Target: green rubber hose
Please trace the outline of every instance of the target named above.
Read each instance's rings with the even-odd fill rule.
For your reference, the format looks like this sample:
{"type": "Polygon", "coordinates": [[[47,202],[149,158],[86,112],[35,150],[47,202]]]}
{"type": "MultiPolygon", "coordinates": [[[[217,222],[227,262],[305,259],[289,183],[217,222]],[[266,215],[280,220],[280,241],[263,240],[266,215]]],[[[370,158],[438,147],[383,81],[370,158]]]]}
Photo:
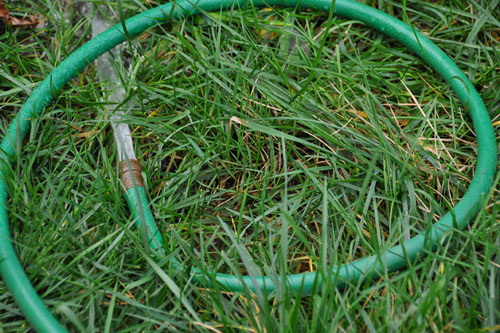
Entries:
{"type": "MultiPolygon", "coordinates": [[[[478,148],[478,158],[474,177],[462,200],[427,231],[383,253],[362,259],[333,269],[329,278],[335,279],[341,285],[380,275],[387,270],[392,271],[405,267],[407,263],[413,261],[422,250],[431,248],[452,228],[463,229],[479,209],[482,202],[493,181],[497,159],[496,142],[490,118],[482,100],[472,84],[456,65],[435,45],[427,38],[404,23],[375,9],[351,0],[336,0],[334,8],[334,14],[360,21],[405,45],[435,69],[451,87],[469,112],[477,136],[478,148]]],[[[126,40],[122,25],[116,25],[88,42],[63,61],[31,94],[10,126],[0,145],[0,254],[0,273],[22,311],[36,330],[43,332],[57,332],[65,330],[46,308],[27,278],[17,257],[11,239],[7,210],[7,183],[12,175],[10,167],[15,156],[16,147],[20,147],[30,128],[30,120],[41,112],[51,101],[54,93],[60,91],[67,82],[103,53],[126,40]]],[[[232,1],[220,0],[200,0],[193,3],[181,0],[175,3],[168,3],[135,16],[125,22],[128,36],[132,37],[157,24],[173,18],[180,18],[206,11],[216,11],[253,6],[276,6],[309,8],[327,11],[331,9],[332,1],[324,0],[239,0],[232,1]]],[[[155,225],[144,190],[135,188],[128,191],[126,195],[133,216],[147,221],[136,224],[140,228],[149,228],[148,235],[153,248],[161,248],[161,238],[155,225]]],[[[225,288],[236,291],[247,288],[271,291],[276,287],[269,277],[260,277],[252,280],[248,277],[241,278],[224,274],[216,274],[216,280],[225,288]]],[[[321,282],[321,276],[315,272],[287,276],[289,288],[309,292],[321,282]]]]}

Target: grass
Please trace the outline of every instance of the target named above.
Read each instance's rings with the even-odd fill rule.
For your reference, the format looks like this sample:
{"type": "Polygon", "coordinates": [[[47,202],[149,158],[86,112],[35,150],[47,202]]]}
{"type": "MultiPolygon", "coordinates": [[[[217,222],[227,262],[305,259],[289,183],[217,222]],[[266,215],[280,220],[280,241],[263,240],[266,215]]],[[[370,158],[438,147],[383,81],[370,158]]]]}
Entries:
{"type": "MultiPolygon", "coordinates": [[[[425,229],[458,202],[473,176],[477,147],[468,114],[448,87],[426,64],[395,42],[356,22],[313,11],[270,8],[208,14],[158,26],[124,47],[122,60],[132,69],[123,76],[129,99],[123,104],[147,178],[146,186],[167,250],[164,258],[154,258],[133,229],[116,174],[116,150],[106,110],[109,84],[100,82],[93,66],[69,83],[43,115],[33,120],[33,129],[12,168],[16,181],[11,181],[9,211],[18,254],[37,291],[63,324],[75,331],[280,331],[439,331],[500,330],[500,199],[498,176],[481,212],[464,231],[457,231],[437,249],[402,270],[370,282],[356,283],[339,290],[327,282],[315,295],[297,298],[281,282],[272,294],[232,293],[194,283],[190,274],[174,270],[170,261],[174,256],[186,266],[225,273],[275,276],[330,268],[364,256],[379,253],[425,229]]],[[[500,125],[500,45],[498,1],[407,1],[402,5],[395,1],[373,1],[368,3],[413,25],[440,46],[472,80],[484,100],[497,130],[500,125]]],[[[46,22],[35,30],[0,27],[0,127],[1,136],[28,95],[50,71],[90,36],[90,20],[78,14],[79,2],[28,0],[9,3],[12,15],[40,14],[46,22]]],[[[0,280],[0,331],[30,331],[30,327],[0,280]]],[[[154,1],[123,0],[119,4],[128,17],[153,5],[154,1]]]]}

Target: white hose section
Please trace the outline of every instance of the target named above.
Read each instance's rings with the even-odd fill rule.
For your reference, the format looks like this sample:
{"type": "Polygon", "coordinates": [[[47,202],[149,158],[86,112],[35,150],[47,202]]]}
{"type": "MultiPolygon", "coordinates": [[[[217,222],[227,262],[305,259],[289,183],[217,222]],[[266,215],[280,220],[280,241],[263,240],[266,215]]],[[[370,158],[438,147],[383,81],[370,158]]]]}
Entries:
{"type": "MultiPolygon", "coordinates": [[[[120,58],[120,45],[106,53],[96,60],[96,66],[100,79],[109,83],[112,91],[107,100],[114,105],[119,105],[125,98],[126,92],[120,79],[119,72],[123,65],[120,58]]],[[[108,110],[115,140],[118,152],[118,161],[120,162],[137,158],[136,157],[130,129],[126,122],[126,113],[111,106],[108,110]]],[[[95,11],[92,21],[92,38],[108,29],[111,25],[102,15],[99,11],[95,11]]],[[[103,5],[100,9],[107,10],[103,5]]]]}

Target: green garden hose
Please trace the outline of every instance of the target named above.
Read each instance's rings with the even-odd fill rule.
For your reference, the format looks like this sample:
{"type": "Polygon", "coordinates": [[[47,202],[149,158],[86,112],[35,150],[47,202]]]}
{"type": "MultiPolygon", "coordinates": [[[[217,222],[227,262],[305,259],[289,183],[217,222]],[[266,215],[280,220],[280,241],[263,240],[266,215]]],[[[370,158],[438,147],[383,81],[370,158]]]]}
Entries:
{"type": "MultiPolygon", "coordinates": [[[[65,330],[47,309],[28,280],[16,255],[10,234],[7,210],[7,182],[12,173],[10,169],[16,151],[28,133],[31,119],[40,114],[53,98],[53,93],[61,90],[66,83],[102,54],[126,40],[128,36],[133,37],[147,29],[173,18],[178,19],[203,12],[237,9],[250,6],[274,6],[310,8],[327,11],[331,10],[332,1],[324,0],[234,0],[200,0],[195,2],[185,1],[165,4],[135,16],[126,21],[126,34],[120,23],[94,38],[73,53],[55,69],[30,96],[10,126],[0,145],[0,230],[0,272],[5,282],[24,314],[36,330],[43,332],[56,332],[65,330]]],[[[427,38],[406,24],[378,10],[351,0],[336,0],[333,13],[340,16],[360,21],[405,45],[435,69],[448,83],[468,110],[477,136],[478,148],[478,159],[474,177],[467,191],[460,202],[428,230],[385,252],[334,268],[329,276],[340,285],[380,275],[387,270],[392,271],[402,268],[409,262],[413,261],[423,249],[429,249],[439,242],[445,233],[455,228],[463,229],[480,208],[482,202],[493,181],[497,159],[496,142],[490,118],[482,100],[472,84],[448,56],[427,38]]],[[[127,201],[140,229],[147,227],[151,246],[156,249],[161,248],[161,238],[155,226],[144,189],[135,185],[126,191],[127,201]]],[[[216,274],[216,280],[225,288],[236,291],[247,288],[271,291],[276,287],[269,277],[244,278],[223,274],[216,274]]],[[[321,282],[321,275],[314,272],[287,276],[288,287],[303,293],[309,292],[321,282]]]]}

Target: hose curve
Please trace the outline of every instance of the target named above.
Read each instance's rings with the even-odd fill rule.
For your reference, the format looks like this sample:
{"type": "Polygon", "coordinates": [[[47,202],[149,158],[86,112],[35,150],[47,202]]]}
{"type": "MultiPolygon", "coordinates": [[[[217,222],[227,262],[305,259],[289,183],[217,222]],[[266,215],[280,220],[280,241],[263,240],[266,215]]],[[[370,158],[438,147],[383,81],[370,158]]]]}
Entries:
{"type": "MultiPolygon", "coordinates": [[[[387,270],[392,271],[405,267],[407,263],[412,261],[425,249],[429,249],[441,239],[444,233],[456,227],[463,229],[478,211],[482,201],[490,188],[496,171],[497,153],[495,136],[491,120],[480,96],[466,76],[449,57],[426,37],[406,24],[387,14],[352,0],[336,0],[333,13],[343,17],[358,20],[403,44],[429,64],[445,79],[469,111],[476,132],[478,145],[478,159],[474,177],[467,191],[459,203],[428,230],[381,254],[368,257],[334,268],[327,278],[334,279],[338,286],[379,275],[387,270]]],[[[73,53],[50,73],[29,97],[8,129],[0,145],[0,243],[0,273],[22,311],[36,330],[46,332],[61,332],[66,331],[47,309],[26,276],[12,245],[7,209],[7,184],[10,174],[10,167],[15,156],[16,147],[20,146],[30,128],[30,120],[37,115],[52,101],[54,92],[60,91],[66,83],[102,54],[126,40],[126,34],[120,23],[92,39],[73,53]]],[[[332,1],[326,0],[230,0],[200,0],[196,2],[182,0],[175,3],[168,3],[136,15],[125,22],[128,36],[134,37],[159,23],[205,12],[242,8],[250,6],[275,6],[308,8],[327,11],[331,10],[332,1]]],[[[132,213],[137,219],[145,219],[150,243],[154,249],[161,248],[161,237],[155,225],[144,190],[136,187],[128,190],[125,195],[132,213]]],[[[248,288],[272,291],[275,287],[273,280],[265,276],[254,279],[223,274],[216,274],[216,280],[225,288],[236,291],[248,288]]],[[[323,277],[318,272],[290,275],[286,278],[290,288],[306,293],[317,287],[323,277]]]]}

